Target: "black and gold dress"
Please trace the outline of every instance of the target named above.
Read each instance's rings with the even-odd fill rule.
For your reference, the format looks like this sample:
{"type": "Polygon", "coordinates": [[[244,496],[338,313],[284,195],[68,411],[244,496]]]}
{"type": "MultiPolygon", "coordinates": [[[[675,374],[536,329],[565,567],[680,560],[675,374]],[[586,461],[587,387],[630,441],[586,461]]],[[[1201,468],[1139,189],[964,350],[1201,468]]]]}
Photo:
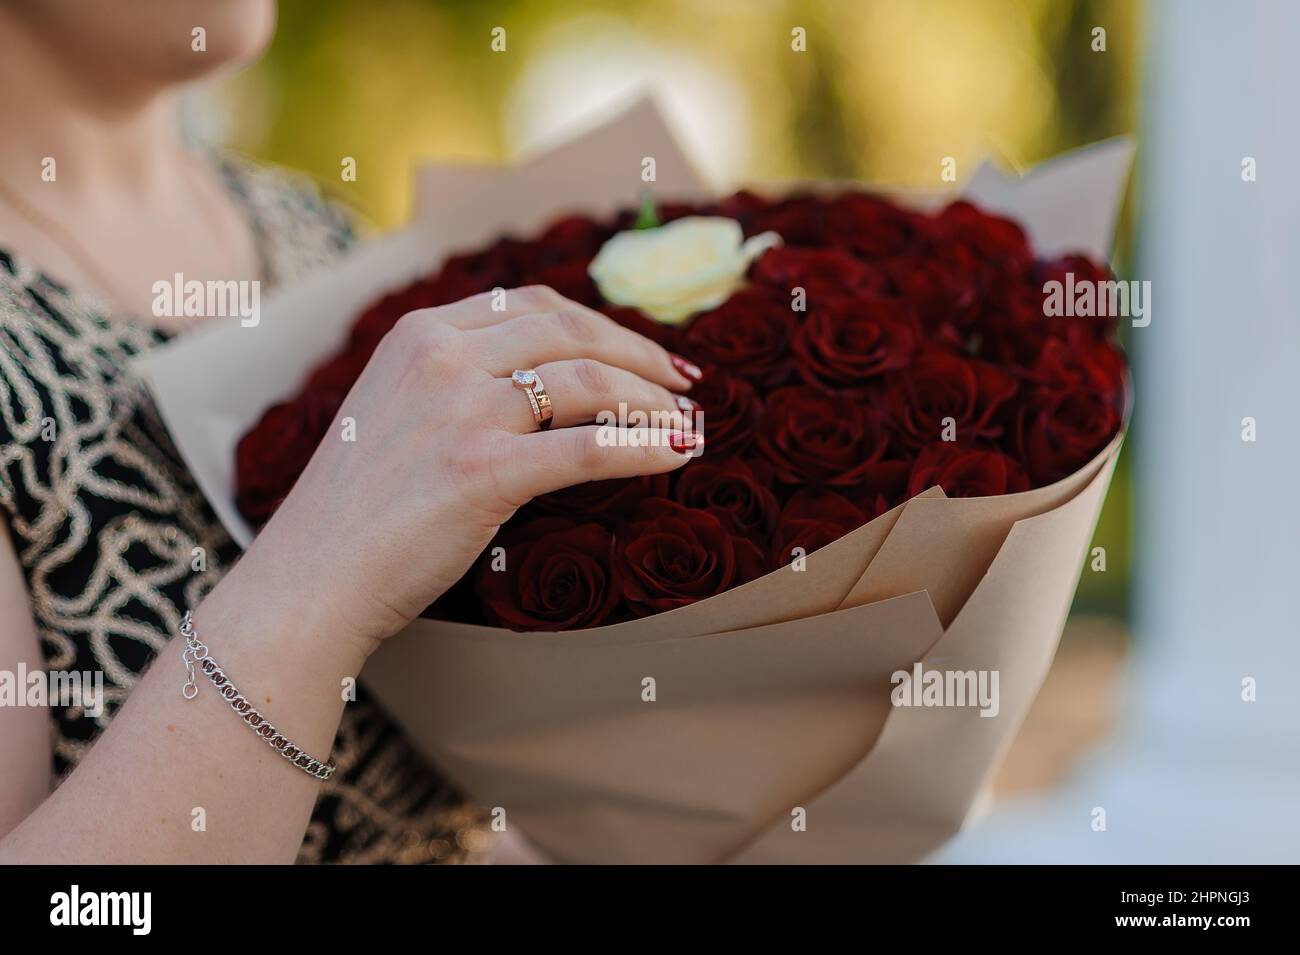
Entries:
{"type": "MultiPolygon", "coordinates": [[[[212,587],[239,553],[189,475],[142,384],[129,369],[131,359],[169,337],[153,327],[108,319],[106,309],[36,271],[12,250],[0,249],[0,502],[27,584],[47,669],[104,672],[104,711],[94,719],[78,708],[53,708],[54,772],[61,777],[72,770],[128,694],[139,676],[177,631],[182,615],[212,587]],[[202,547],[207,567],[196,572],[193,554],[202,547]]],[[[470,860],[485,841],[481,813],[417,756],[380,709],[364,697],[346,706],[333,752],[339,770],[324,785],[299,854],[299,862],[453,862],[470,860]]],[[[281,171],[223,159],[223,178],[255,227],[266,286],[291,280],[338,257],[353,241],[346,220],[309,185],[281,171]]]]}

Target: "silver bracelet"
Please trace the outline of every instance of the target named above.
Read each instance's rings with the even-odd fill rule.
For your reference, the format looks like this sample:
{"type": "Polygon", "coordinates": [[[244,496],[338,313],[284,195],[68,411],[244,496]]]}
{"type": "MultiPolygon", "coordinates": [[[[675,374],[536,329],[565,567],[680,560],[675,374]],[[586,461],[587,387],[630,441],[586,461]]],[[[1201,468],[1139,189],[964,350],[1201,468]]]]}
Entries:
{"type": "Polygon", "coordinates": [[[241,695],[225,673],[210,656],[208,647],[199,640],[194,630],[191,611],[186,611],[180,626],[180,633],[186,642],[182,657],[190,677],[182,688],[182,695],[187,701],[197,697],[196,665],[208,678],[220,694],[251,729],[268,743],[272,749],[308,774],[318,779],[327,780],[333,775],[336,767],[332,760],[324,762],[312,757],[290,742],[241,695]]]}

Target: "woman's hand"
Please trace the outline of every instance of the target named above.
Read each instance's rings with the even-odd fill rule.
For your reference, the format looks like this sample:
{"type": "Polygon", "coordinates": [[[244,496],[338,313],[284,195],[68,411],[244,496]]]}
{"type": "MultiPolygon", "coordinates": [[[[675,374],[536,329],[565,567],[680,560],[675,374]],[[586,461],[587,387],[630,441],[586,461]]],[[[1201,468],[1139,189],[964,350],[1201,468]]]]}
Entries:
{"type": "Polygon", "coordinates": [[[382,341],[303,474],[235,572],[274,576],[283,588],[300,596],[303,619],[357,639],[367,651],[410,621],[462,576],[502,523],[534,496],[587,481],[667,472],[685,464],[703,437],[682,429],[690,401],[681,397],[699,371],[653,342],[542,286],[505,292],[505,311],[493,311],[490,293],[406,315],[382,341]],[[622,402],[628,411],[659,412],[672,427],[647,431],[636,444],[596,440],[599,428],[590,424],[601,411],[617,413],[622,402]],[[553,401],[552,429],[539,432],[527,398],[509,379],[514,369],[536,369],[553,401]],[[343,440],[343,420],[354,420],[355,440],[343,440]]]}
{"type": "MultiPolygon", "coordinates": [[[[601,411],[664,412],[681,422],[678,394],[692,384],[685,364],[646,339],[542,287],[506,292],[506,311],[492,311],[490,295],[408,315],[385,337],[293,490],[244,556],[194,610],[195,630],[240,691],[306,754],[327,758],[353,681],[379,640],[399,630],[460,577],[514,510],[536,495],[585,481],[664,472],[686,464],[694,437],[671,446],[664,431],[647,431],[636,444],[596,440],[599,428],[588,425],[601,411]],[[527,397],[509,381],[512,370],[536,368],[554,402],[553,429],[538,432],[527,397]],[[355,421],[355,441],[343,441],[345,417],[355,421]]],[[[174,645],[138,680],[125,706],[70,777],[31,811],[48,771],[48,751],[35,728],[0,719],[0,732],[16,732],[12,755],[21,762],[0,792],[0,825],[27,816],[0,840],[0,862],[290,862],[296,855],[320,788],[316,779],[289,765],[232,712],[226,700],[200,676],[198,696],[182,697],[186,671],[174,645]],[[192,807],[202,807],[220,835],[192,830],[192,807]]],[[[25,603],[16,557],[0,548],[0,612],[25,603]]],[[[36,653],[34,627],[0,640],[0,660],[26,660],[36,653]]]]}

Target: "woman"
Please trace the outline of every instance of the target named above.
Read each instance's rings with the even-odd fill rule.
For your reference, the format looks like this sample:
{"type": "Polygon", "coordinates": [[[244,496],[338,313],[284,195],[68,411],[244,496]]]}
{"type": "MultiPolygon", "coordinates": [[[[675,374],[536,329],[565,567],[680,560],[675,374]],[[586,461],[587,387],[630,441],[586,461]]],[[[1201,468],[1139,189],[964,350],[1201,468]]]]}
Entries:
{"type": "Polygon", "coordinates": [[[647,446],[601,447],[586,424],[605,406],[671,411],[698,372],[651,342],[545,289],[512,290],[502,313],[481,298],[407,315],[383,343],[342,407],[366,440],[326,442],[250,550],[240,558],[182,466],[128,361],[195,320],[152,315],[153,282],[172,278],[286,282],[337,257],[351,241],[345,222],[312,192],[278,174],[187,150],[176,131],[176,93],[187,81],[248,61],[267,43],[275,15],[270,0],[3,0],[0,5],[0,111],[6,143],[0,158],[0,503],[0,671],[103,671],[106,708],[0,706],[0,861],[234,862],[459,860],[481,816],[417,759],[377,707],[344,699],[340,688],[374,649],[459,579],[501,523],[532,496],[587,480],[664,472],[685,464],[698,436],[673,433],[647,446]],[[244,720],[230,710],[194,652],[183,665],[178,631],[192,609],[194,636],[244,696],[244,720]],[[511,371],[537,368],[554,403],[555,427],[544,431],[511,371]],[[290,740],[269,748],[246,724],[250,706],[290,740]]]}

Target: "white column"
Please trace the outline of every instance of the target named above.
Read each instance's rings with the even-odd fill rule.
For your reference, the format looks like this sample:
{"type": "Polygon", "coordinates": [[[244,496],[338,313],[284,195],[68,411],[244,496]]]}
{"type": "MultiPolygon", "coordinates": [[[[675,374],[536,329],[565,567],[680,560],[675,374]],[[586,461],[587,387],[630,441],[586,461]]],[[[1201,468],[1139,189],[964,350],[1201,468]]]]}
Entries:
{"type": "Polygon", "coordinates": [[[1147,20],[1148,77],[1140,151],[1140,257],[1134,278],[1152,281],[1152,324],[1134,332],[1137,421],[1126,450],[1137,462],[1135,652],[1114,742],[1049,797],[1003,805],[937,856],[937,861],[1300,862],[1300,127],[1295,106],[1300,79],[1300,4],[1283,0],[1225,3],[1208,0],[1172,0],[1153,5],[1147,20]],[[1258,441],[1242,442],[1243,417],[1257,420],[1258,441]],[[1242,679],[1256,680],[1258,701],[1242,702],[1242,679]],[[1092,831],[1092,808],[1105,809],[1107,830],[1092,831]],[[1242,181],[1245,158],[1256,160],[1257,182],[1242,181]]]}

